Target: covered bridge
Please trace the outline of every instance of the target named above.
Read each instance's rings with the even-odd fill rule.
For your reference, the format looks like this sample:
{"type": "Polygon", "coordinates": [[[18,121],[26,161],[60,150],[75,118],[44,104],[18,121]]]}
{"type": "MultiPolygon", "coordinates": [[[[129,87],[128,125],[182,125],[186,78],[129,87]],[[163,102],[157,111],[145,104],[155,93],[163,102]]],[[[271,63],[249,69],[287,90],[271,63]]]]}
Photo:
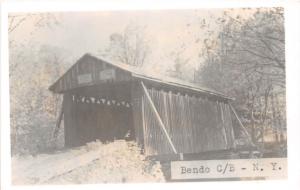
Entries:
{"type": "Polygon", "coordinates": [[[158,77],[154,75],[150,75],[134,67],[97,58],[89,54],[85,54],[62,76],[48,89],[55,93],[63,94],[63,104],[58,126],[63,117],[65,136],[65,145],[70,147],[82,145],[90,141],[98,139],[104,142],[127,138],[134,140],[144,149],[146,155],[190,154],[211,151],[227,150],[235,148],[235,131],[232,119],[237,116],[230,104],[231,98],[219,92],[180,80],[167,77],[158,77]]]}

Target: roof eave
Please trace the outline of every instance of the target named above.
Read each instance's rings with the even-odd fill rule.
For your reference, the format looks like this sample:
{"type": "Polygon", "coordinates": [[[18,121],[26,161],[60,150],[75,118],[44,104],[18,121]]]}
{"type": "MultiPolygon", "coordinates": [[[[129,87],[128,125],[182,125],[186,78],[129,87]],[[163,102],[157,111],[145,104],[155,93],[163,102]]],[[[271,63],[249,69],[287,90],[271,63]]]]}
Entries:
{"type": "MultiPolygon", "coordinates": [[[[142,79],[158,83],[162,83],[162,84],[169,85],[177,87],[182,88],[193,91],[197,93],[207,94],[211,96],[214,96],[219,97],[223,99],[234,101],[235,100],[234,98],[220,93],[204,90],[200,88],[196,88],[188,86],[187,86],[180,84],[170,82],[164,83],[161,82],[161,81],[155,78],[152,78],[137,74],[138,73],[132,73],[132,76],[133,78],[142,79]]],[[[66,91],[60,91],[56,89],[56,83],[55,83],[48,88],[51,92],[55,93],[60,94],[64,93],[66,91]]],[[[70,88],[69,90],[71,90],[70,88]]]]}
{"type": "MultiPolygon", "coordinates": [[[[196,88],[188,86],[181,84],[174,83],[170,82],[165,83],[165,84],[174,86],[178,87],[183,88],[194,91],[195,92],[207,94],[214,96],[215,96],[228,100],[234,101],[235,99],[232,97],[225,95],[221,93],[215,92],[210,91],[199,88],[196,88]]],[[[135,73],[132,73],[132,77],[142,79],[148,80],[156,82],[161,83],[161,81],[155,78],[152,78],[135,73]]]]}

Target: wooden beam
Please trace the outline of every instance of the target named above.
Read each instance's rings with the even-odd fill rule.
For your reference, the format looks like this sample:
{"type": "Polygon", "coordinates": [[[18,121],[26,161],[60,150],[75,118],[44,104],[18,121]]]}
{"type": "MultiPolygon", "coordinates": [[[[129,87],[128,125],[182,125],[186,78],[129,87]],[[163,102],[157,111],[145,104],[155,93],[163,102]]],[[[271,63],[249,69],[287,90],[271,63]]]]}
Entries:
{"type": "Polygon", "coordinates": [[[175,154],[177,154],[177,151],[169,135],[161,118],[151,98],[147,90],[147,89],[142,81],[141,80],[141,84],[142,86],[148,101],[158,121],[160,126],[168,141],[171,147],[175,154]]]}
{"type": "Polygon", "coordinates": [[[235,116],[239,123],[241,127],[246,134],[250,140],[252,146],[253,145],[254,147],[253,141],[252,143],[251,136],[250,135],[241,121],[235,110],[231,104],[229,103],[228,103],[235,116]]]}
{"type": "Polygon", "coordinates": [[[132,76],[135,78],[143,79],[148,81],[155,82],[159,84],[159,86],[164,85],[166,86],[179,88],[181,89],[180,91],[186,90],[191,91],[198,93],[204,94],[204,95],[220,97],[221,99],[230,100],[234,100],[234,98],[227,96],[219,92],[211,90],[210,88],[209,90],[207,89],[199,88],[199,86],[189,83],[188,85],[186,82],[182,83],[182,81],[180,81],[169,78],[165,80],[164,80],[157,78],[150,77],[143,75],[135,73],[132,73],[132,76]]]}
{"type": "Polygon", "coordinates": [[[142,109],[142,119],[143,131],[147,130],[144,128],[146,128],[145,125],[145,112],[144,105],[143,96],[142,99],[141,103],[142,109]]]}
{"type": "Polygon", "coordinates": [[[56,138],[57,135],[60,128],[61,123],[63,116],[63,104],[64,106],[63,101],[64,101],[63,99],[62,104],[60,111],[59,117],[56,123],[55,129],[52,137],[55,138],[56,138]]]}
{"type": "Polygon", "coordinates": [[[223,133],[226,146],[226,148],[229,148],[228,145],[227,135],[225,127],[224,116],[222,103],[218,103],[217,101],[217,105],[219,106],[221,113],[222,127],[222,131],[223,133]]]}

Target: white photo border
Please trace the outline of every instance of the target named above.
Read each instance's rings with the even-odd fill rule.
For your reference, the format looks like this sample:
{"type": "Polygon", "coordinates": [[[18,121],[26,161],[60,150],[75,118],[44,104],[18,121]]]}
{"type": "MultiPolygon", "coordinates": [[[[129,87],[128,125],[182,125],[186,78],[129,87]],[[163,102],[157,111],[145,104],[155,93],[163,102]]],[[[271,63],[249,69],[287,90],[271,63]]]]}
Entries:
{"type": "Polygon", "coordinates": [[[300,36],[300,0],[296,1],[250,0],[236,1],[226,0],[212,0],[208,2],[187,0],[160,1],[140,0],[117,0],[87,1],[59,0],[47,1],[40,0],[32,1],[22,1],[13,0],[2,2],[1,7],[1,189],[51,189],[55,188],[64,189],[91,189],[108,188],[117,189],[121,188],[130,189],[153,188],[176,189],[194,189],[198,188],[223,189],[300,189],[300,137],[300,110],[300,36]],[[10,140],[10,121],[9,117],[10,113],[9,104],[9,86],[8,41],[7,26],[8,22],[7,17],[8,13],[17,12],[41,12],[82,11],[111,10],[133,10],[166,9],[226,8],[239,8],[243,7],[285,7],[285,31],[286,38],[287,92],[286,96],[287,100],[288,162],[288,180],[251,181],[211,182],[173,183],[153,184],[149,183],[141,184],[112,184],[108,185],[104,184],[90,185],[50,186],[11,186],[11,179],[10,140]]]}

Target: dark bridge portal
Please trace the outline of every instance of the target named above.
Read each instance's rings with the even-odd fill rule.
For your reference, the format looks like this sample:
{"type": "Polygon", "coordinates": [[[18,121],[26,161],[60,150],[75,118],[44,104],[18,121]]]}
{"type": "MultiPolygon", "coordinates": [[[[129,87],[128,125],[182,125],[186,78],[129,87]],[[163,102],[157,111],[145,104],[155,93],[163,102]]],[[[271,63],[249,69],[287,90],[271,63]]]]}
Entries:
{"type": "Polygon", "coordinates": [[[66,146],[77,146],[98,139],[104,143],[119,139],[126,139],[130,140],[134,137],[132,107],[130,102],[128,101],[130,97],[130,89],[129,85],[112,85],[108,86],[103,84],[98,86],[80,88],[68,94],[65,94],[64,100],[65,108],[65,121],[67,126],[73,126],[71,127],[65,127],[66,146]],[[129,87],[126,91],[125,87],[129,87]],[[123,98],[119,98],[121,94],[123,98]]]}

